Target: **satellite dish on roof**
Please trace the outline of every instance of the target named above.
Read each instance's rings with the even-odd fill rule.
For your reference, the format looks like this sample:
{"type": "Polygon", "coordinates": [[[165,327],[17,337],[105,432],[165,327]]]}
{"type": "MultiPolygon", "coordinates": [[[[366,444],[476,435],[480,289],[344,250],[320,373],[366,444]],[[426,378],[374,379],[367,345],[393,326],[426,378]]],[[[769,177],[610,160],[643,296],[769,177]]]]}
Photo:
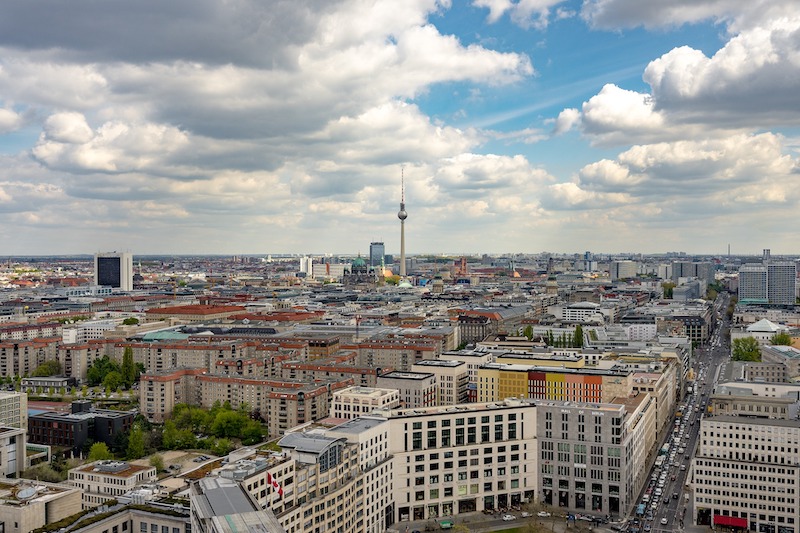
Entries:
{"type": "Polygon", "coordinates": [[[18,500],[28,500],[35,496],[38,490],[34,487],[27,487],[18,491],[16,496],[18,500]]]}

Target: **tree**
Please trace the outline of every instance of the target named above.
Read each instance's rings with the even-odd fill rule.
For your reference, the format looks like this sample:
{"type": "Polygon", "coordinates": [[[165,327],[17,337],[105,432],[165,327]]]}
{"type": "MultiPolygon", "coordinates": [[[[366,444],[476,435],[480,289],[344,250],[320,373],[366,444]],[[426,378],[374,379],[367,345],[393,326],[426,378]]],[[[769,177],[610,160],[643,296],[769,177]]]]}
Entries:
{"type": "Polygon", "coordinates": [[[249,420],[242,429],[239,436],[241,439],[243,445],[248,446],[260,443],[262,441],[264,432],[261,424],[253,420],[249,420]]]}
{"type": "Polygon", "coordinates": [[[133,317],[127,317],[129,318],[125,318],[122,322],[123,325],[137,325],[139,324],[139,320],[137,318],[133,317]]]}
{"type": "Polygon", "coordinates": [[[33,371],[32,376],[35,377],[40,377],[57,376],[62,373],[62,368],[60,363],[56,360],[47,360],[41,364],[33,371]]]}
{"type": "Polygon", "coordinates": [[[110,371],[104,378],[102,383],[105,388],[110,391],[117,391],[123,385],[124,381],[122,374],[118,371],[110,371]]]}
{"type": "Polygon", "coordinates": [[[792,346],[792,337],[787,333],[778,333],[771,338],[771,345],[781,345],[792,346]]]}
{"type": "Polygon", "coordinates": [[[121,372],[123,383],[129,389],[137,379],[137,370],[134,361],[132,348],[129,346],[124,349],[121,372]]]}
{"type": "Polygon", "coordinates": [[[153,454],[150,458],[149,462],[152,467],[156,468],[157,472],[162,472],[166,470],[163,458],[161,454],[153,454]]]}
{"type": "Polygon", "coordinates": [[[584,343],[582,326],[579,323],[575,328],[573,336],[572,345],[573,348],[582,348],[584,343]]]}
{"type": "Polygon", "coordinates": [[[669,282],[666,282],[662,283],[662,288],[664,292],[664,298],[667,299],[671,299],[673,296],[673,290],[675,286],[675,283],[669,282]]]}
{"type": "Polygon", "coordinates": [[[524,329],[523,332],[524,336],[530,341],[533,337],[533,329],[531,325],[527,325],[524,329]]]}
{"type": "Polygon", "coordinates": [[[87,456],[87,461],[93,462],[93,461],[113,459],[113,455],[105,442],[95,442],[91,447],[87,456]]]}
{"type": "Polygon", "coordinates": [[[144,457],[146,453],[144,433],[139,426],[134,426],[131,430],[128,437],[128,444],[126,452],[126,457],[129,459],[138,459],[144,457]]]}
{"type": "Polygon", "coordinates": [[[223,411],[218,413],[211,425],[211,433],[218,437],[239,437],[248,420],[247,415],[239,412],[229,411],[223,411]]]}
{"type": "Polygon", "coordinates": [[[755,338],[751,337],[745,337],[733,340],[732,353],[732,360],[737,361],[761,361],[761,356],[759,346],[755,338]]]}
{"type": "Polygon", "coordinates": [[[94,361],[87,371],[87,380],[90,386],[96,386],[101,384],[105,378],[107,374],[113,371],[120,372],[120,366],[106,355],[94,361]]]}

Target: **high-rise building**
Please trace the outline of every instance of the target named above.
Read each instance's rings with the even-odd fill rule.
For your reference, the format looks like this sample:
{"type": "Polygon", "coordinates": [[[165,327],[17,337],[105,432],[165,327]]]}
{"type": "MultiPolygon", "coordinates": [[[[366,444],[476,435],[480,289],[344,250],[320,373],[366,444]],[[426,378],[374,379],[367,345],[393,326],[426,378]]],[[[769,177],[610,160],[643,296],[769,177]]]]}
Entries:
{"type": "Polygon", "coordinates": [[[385,247],[384,242],[370,242],[369,266],[373,268],[379,267],[383,264],[385,255],[385,247]]]}
{"type": "Polygon", "coordinates": [[[313,258],[306,256],[300,258],[299,272],[304,273],[306,278],[313,278],[313,258]]]}
{"type": "Polygon", "coordinates": [[[613,261],[610,266],[610,275],[612,280],[636,278],[638,271],[638,263],[630,260],[624,260],[622,261],[613,261]]]}
{"type": "Polygon", "coordinates": [[[102,285],[120,289],[123,291],[129,291],[133,290],[133,265],[132,254],[127,252],[118,253],[114,252],[111,253],[99,253],[94,256],[94,264],[95,268],[94,281],[95,285],[102,285]]]}
{"type": "Polygon", "coordinates": [[[796,263],[788,261],[769,261],[761,264],[749,263],[741,266],[739,270],[739,301],[743,303],[758,304],[787,305],[793,305],[795,301],[796,275],[796,263]]]}

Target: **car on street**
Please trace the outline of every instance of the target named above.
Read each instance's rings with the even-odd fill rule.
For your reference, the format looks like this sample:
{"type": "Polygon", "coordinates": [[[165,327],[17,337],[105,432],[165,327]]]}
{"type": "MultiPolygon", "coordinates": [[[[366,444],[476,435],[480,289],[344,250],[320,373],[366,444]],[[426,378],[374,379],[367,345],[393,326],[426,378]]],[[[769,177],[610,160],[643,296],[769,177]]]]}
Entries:
{"type": "Polygon", "coordinates": [[[660,520],[660,524],[663,525],[667,525],[668,523],[668,519],[665,517],[664,517],[660,520]]]}
{"type": "Polygon", "coordinates": [[[650,524],[648,523],[644,525],[643,529],[645,532],[649,532],[652,529],[650,524]]]}
{"type": "Polygon", "coordinates": [[[531,516],[529,512],[523,511],[521,513],[521,517],[526,518],[524,517],[529,517],[531,516]]]}
{"type": "Polygon", "coordinates": [[[515,519],[516,517],[513,515],[509,514],[505,514],[502,516],[502,520],[505,521],[510,521],[515,519]]]}
{"type": "Polygon", "coordinates": [[[540,511],[536,513],[538,517],[550,517],[551,515],[552,514],[546,511],[540,511]]]}

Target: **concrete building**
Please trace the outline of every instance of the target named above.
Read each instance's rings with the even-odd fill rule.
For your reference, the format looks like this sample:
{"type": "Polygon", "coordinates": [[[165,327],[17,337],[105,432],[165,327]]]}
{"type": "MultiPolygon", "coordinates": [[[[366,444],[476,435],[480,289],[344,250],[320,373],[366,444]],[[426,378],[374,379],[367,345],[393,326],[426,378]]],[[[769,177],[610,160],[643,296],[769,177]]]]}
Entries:
{"type": "Polygon", "coordinates": [[[342,419],[352,419],[368,415],[377,409],[392,409],[400,406],[400,392],[396,389],[383,389],[359,386],[353,386],[334,392],[332,396],[332,405],[330,414],[333,418],[342,419]]]}
{"type": "Polygon", "coordinates": [[[538,402],[537,437],[540,469],[539,474],[540,499],[546,504],[581,512],[588,511],[598,515],[624,516],[632,507],[648,478],[646,466],[649,454],[654,450],[656,421],[655,401],[649,394],[627,397],[608,403],[538,402]]]}
{"type": "Polygon", "coordinates": [[[109,500],[116,499],[141,484],[157,481],[156,467],[137,465],[125,462],[108,460],[109,461],[97,461],[71,469],[68,473],[68,483],[80,489],[82,494],[82,504],[84,509],[90,509],[103,504],[109,500]]]}
{"type": "Polygon", "coordinates": [[[610,277],[612,281],[635,278],[638,274],[638,263],[630,260],[625,260],[621,261],[613,261],[610,263],[609,270],[610,277]]]}
{"type": "Polygon", "coordinates": [[[400,405],[409,408],[436,406],[437,391],[436,393],[436,379],[435,375],[429,372],[408,372],[394,371],[379,376],[377,382],[378,388],[389,389],[395,389],[399,391],[400,395],[400,405]]]}
{"type": "Polygon", "coordinates": [[[195,304],[168,307],[154,308],[145,310],[145,322],[154,322],[175,319],[183,323],[201,323],[228,318],[233,315],[242,313],[246,311],[245,307],[233,305],[207,305],[195,304]]]}
{"type": "Polygon", "coordinates": [[[55,484],[38,481],[24,480],[14,481],[8,480],[0,486],[0,528],[6,533],[30,533],[31,531],[75,514],[81,511],[81,495],[79,489],[65,484],[55,484]]]}
{"type": "Polygon", "coordinates": [[[800,506],[797,496],[797,488],[800,483],[800,427],[795,419],[785,419],[744,416],[714,415],[701,419],[699,446],[692,464],[693,478],[694,524],[773,533],[792,533],[797,531],[800,506]]]}
{"type": "Polygon", "coordinates": [[[425,373],[430,373],[434,375],[436,380],[436,405],[453,405],[467,403],[469,398],[468,390],[469,382],[469,374],[466,363],[458,361],[451,361],[434,359],[421,361],[412,365],[412,372],[425,373]]]}
{"type": "Polygon", "coordinates": [[[393,482],[396,521],[435,519],[440,521],[458,514],[517,505],[535,498],[537,493],[538,468],[536,434],[536,405],[531,401],[508,400],[503,402],[470,404],[457,406],[391,410],[383,413],[390,425],[388,451],[394,462],[393,482]]]}
{"type": "Polygon", "coordinates": [[[171,416],[176,404],[185,403],[191,405],[196,405],[200,404],[199,392],[196,382],[196,377],[205,373],[205,369],[181,369],[168,372],[141,374],[139,384],[139,403],[141,412],[150,422],[162,423],[171,416]]]}
{"type": "Polygon", "coordinates": [[[787,377],[794,377],[800,375],[800,350],[791,346],[776,345],[772,346],[764,345],[760,347],[762,363],[773,363],[785,366],[785,373],[787,377]]]}
{"type": "Polygon", "coordinates": [[[94,285],[109,286],[113,288],[117,288],[123,291],[133,291],[133,258],[132,254],[126,252],[120,253],[114,252],[112,253],[99,253],[94,256],[94,285]]]}
{"type": "Polygon", "coordinates": [[[480,368],[478,372],[478,402],[494,402],[513,397],[538,399],[606,403],[617,397],[627,397],[631,390],[632,380],[632,372],[627,369],[575,369],[489,363],[480,368]]]}
{"type": "Polygon", "coordinates": [[[130,431],[135,413],[131,411],[117,411],[105,409],[92,409],[91,402],[84,400],[72,402],[71,413],[45,412],[33,415],[28,418],[28,440],[32,443],[70,448],[71,454],[76,455],[82,451],[84,445],[90,439],[94,442],[104,442],[111,445],[118,434],[130,431]]]}
{"type": "Polygon", "coordinates": [[[797,274],[796,263],[789,261],[775,261],[767,260],[762,263],[750,263],[742,265],[739,269],[738,290],[740,303],[747,304],[794,305],[796,301],[796,278],[797,274]]]}
{"type": "Polygon", "coordinates": [[[192,533],[234,533],[244,531],[259,531],[285,533],[285,531],[270,509],[261,509],[249,493],[235,480],[212,476],[201,479],[193,483],[190,487],[191,529],[192,533]]]}

